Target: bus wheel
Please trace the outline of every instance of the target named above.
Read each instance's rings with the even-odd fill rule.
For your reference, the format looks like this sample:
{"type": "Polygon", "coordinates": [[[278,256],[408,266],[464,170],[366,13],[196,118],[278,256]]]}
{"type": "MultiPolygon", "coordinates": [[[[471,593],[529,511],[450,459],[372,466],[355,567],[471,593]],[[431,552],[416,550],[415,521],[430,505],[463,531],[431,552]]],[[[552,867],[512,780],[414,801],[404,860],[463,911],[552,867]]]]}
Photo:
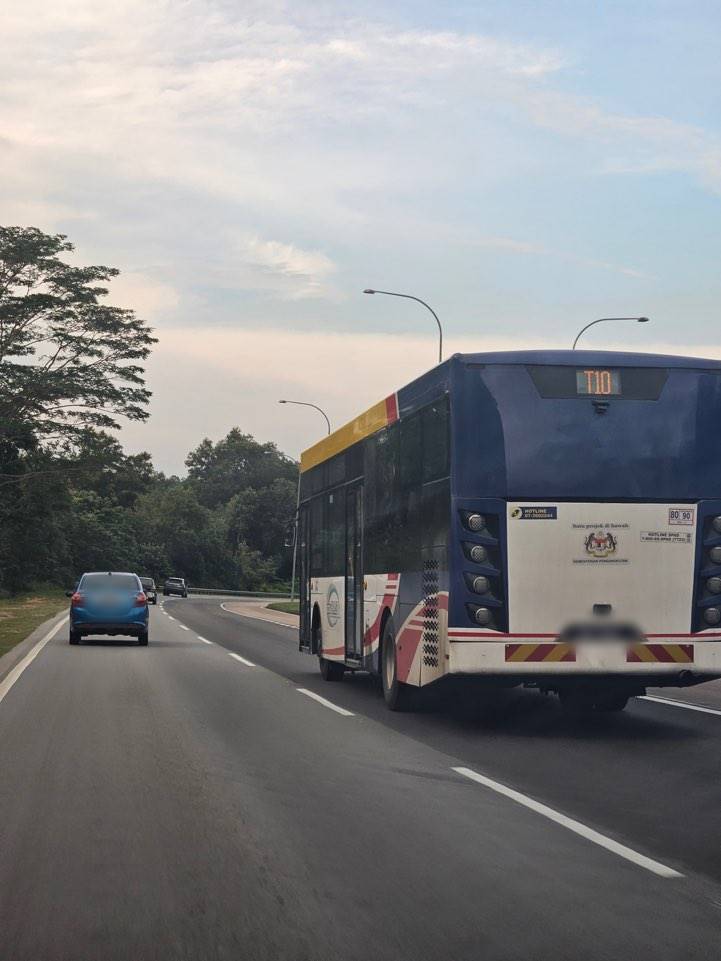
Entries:
{"type": "Polygon", "coordinates": [[[396,640],[392,620],[389,616],[385,624],[382,636],[381,667],[381,675],[384,699],[389,709],[393,711],[409,711],[414,709],[416,705],[418,692],[415,688],[399,681],[397,674],[397,661],[396,640]]]}
{"type": "Polygon", "coordinates": [[[313,630],[313,649],[318,651],[319,667],[322,678],[327,681],[334,682],[343,680],[345,669],[345,665],[341,662],[332,661],[322,656],[322,629],[319,621],[316,621],[313,630]]]}
{"type": "Polygon", "coordinates": [[[341,662],[332,661],[319,655],[319,664],[321,676],[324,680],[333,682],[343,680],[345,669],[345,665],[341,662]]]}
{"type": "Polygon", "coordinates": [[[621,712],[626,708],[629,698],[628,696],[622,695],[617,695],[617,696],[602,700],[596,703],[595,710],[602,713],[612,713],[621,712]]]}
{"type": "Polygon", "coordinates": [[[579,719],[587,717],[594,711],[594,702],[587,692],[571,688],[572,689],[562,689],[559,693],[560,702],[564,712],[574,719],[579,719]]]}

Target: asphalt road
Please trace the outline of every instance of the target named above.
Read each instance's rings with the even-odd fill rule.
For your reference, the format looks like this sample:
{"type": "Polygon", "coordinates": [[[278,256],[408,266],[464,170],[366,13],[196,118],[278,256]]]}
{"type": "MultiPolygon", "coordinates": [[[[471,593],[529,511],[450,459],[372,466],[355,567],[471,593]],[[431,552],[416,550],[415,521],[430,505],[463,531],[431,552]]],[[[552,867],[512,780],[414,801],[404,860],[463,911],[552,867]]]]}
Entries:
{"type": "Polygon", "coordinates": [[[70,647],[63,627],[0,700],[0,960],[5,961],[104,961],[108,959],[273,959],[295,961],[330,959],[586,960],[716,959],[721,931],[721,790],[718,783],[721,717],[645,701],[635,701],[627,713],[583,725],[567,720],[550,700],[532,694],[517,698],[494,726],[463,722],[446,713],[390,715],[372,682],[359,676],[334,685],[321,682],[313,659],[298,654],[292,630],[224,612],[216,599],[191,598],[153,610],[149,648],[111,640],[70,647]],[[327,698],[342,714],[298,689],[327,698]],[[492,780],[478,784],[457,767],[492,780]]]}

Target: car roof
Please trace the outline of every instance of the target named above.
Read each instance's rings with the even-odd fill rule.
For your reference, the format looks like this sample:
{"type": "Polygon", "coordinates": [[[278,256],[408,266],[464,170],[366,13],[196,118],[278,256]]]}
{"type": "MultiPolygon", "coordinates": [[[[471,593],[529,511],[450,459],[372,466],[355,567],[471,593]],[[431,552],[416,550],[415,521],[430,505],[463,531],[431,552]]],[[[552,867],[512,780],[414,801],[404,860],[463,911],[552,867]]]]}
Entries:
{"type": "Polygon", "coordinates": [[[139,577],[135,572],[119,571],[89,571],[84,573],[80,576],[83,577],[90,575],[109,576],[128,576],[139,577]]]}

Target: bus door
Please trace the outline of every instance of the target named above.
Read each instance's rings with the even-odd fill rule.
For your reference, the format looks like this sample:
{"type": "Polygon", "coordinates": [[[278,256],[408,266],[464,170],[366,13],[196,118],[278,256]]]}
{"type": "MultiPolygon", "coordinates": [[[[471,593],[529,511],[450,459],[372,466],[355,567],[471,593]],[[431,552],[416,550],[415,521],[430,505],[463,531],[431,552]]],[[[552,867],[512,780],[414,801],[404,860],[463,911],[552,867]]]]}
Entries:
{"type": "Polygon", "coordinates": [[[345,640],[346,658],[359,661],[362,657],[363,629],[363,572],[362,549],[362,530],[363,526],[362,503],[363,489],[361,483],[347,488],[346,499],[346,533],[345,542],[346,548],[345,571],[345,640]]]}
{"type": "Polygon", "coordinates": [[[296,544],[298,571],[300,623],[299,628],[299,647],[301,651],[310,652],[311,648],[311,640],[309,577],[309,512],[308,505],[300,506],[296,536],[296,544]]]}

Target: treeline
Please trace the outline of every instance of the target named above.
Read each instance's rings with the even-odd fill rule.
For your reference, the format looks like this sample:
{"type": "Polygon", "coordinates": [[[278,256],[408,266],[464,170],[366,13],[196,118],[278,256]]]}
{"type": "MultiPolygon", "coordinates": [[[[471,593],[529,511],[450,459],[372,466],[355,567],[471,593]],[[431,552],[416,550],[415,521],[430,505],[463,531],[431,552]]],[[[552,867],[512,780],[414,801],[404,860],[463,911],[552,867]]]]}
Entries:
{"type": "Polygon", "coordinates": [[[64,235],[47,235],[35,227],[0,227],[0,591],[16,593],[45,583],[68,587],[82,570],[130,570],[162,580],[167,575],[184,576],[191,584],[244,590],[275,586],[290,578],[291,552],[282,545],[295,508],[297,465],[270,444],[261,444],[236,428],[215,445],[207,439],[187,455],[188,477],[167,477],[154,470],[149,454],[127,455],[109,430],[119,428],[123,419],[146,420],[150,392],[145,388],[143,364],[156,340],[147,324],[132,311],[107,304],[108,283],[119,271],[103,266],[77,267],[60,256],[74,248],[64,235]]]}
{"type": "Polygon", "coordinates": [[[15,593],[40,584],[72,585],[77,574],[85,570],[131,570],[160,580],[169,575],[184,576],[191,585],[244,590],[278,587],[290,580],[291,551],[283,545],[295,510],[297,465],[270,444],[261,444],[236,428],[217,444],[206,439],[187,456],[188,478],[167,477],[153,469],[149,454],[125,455],[117,441],[106,434],[94,433],[91,444],[65,460],[40,451],[9,461],[0,454],[3,479],[0,483],[0,589],[15,593]]]}

